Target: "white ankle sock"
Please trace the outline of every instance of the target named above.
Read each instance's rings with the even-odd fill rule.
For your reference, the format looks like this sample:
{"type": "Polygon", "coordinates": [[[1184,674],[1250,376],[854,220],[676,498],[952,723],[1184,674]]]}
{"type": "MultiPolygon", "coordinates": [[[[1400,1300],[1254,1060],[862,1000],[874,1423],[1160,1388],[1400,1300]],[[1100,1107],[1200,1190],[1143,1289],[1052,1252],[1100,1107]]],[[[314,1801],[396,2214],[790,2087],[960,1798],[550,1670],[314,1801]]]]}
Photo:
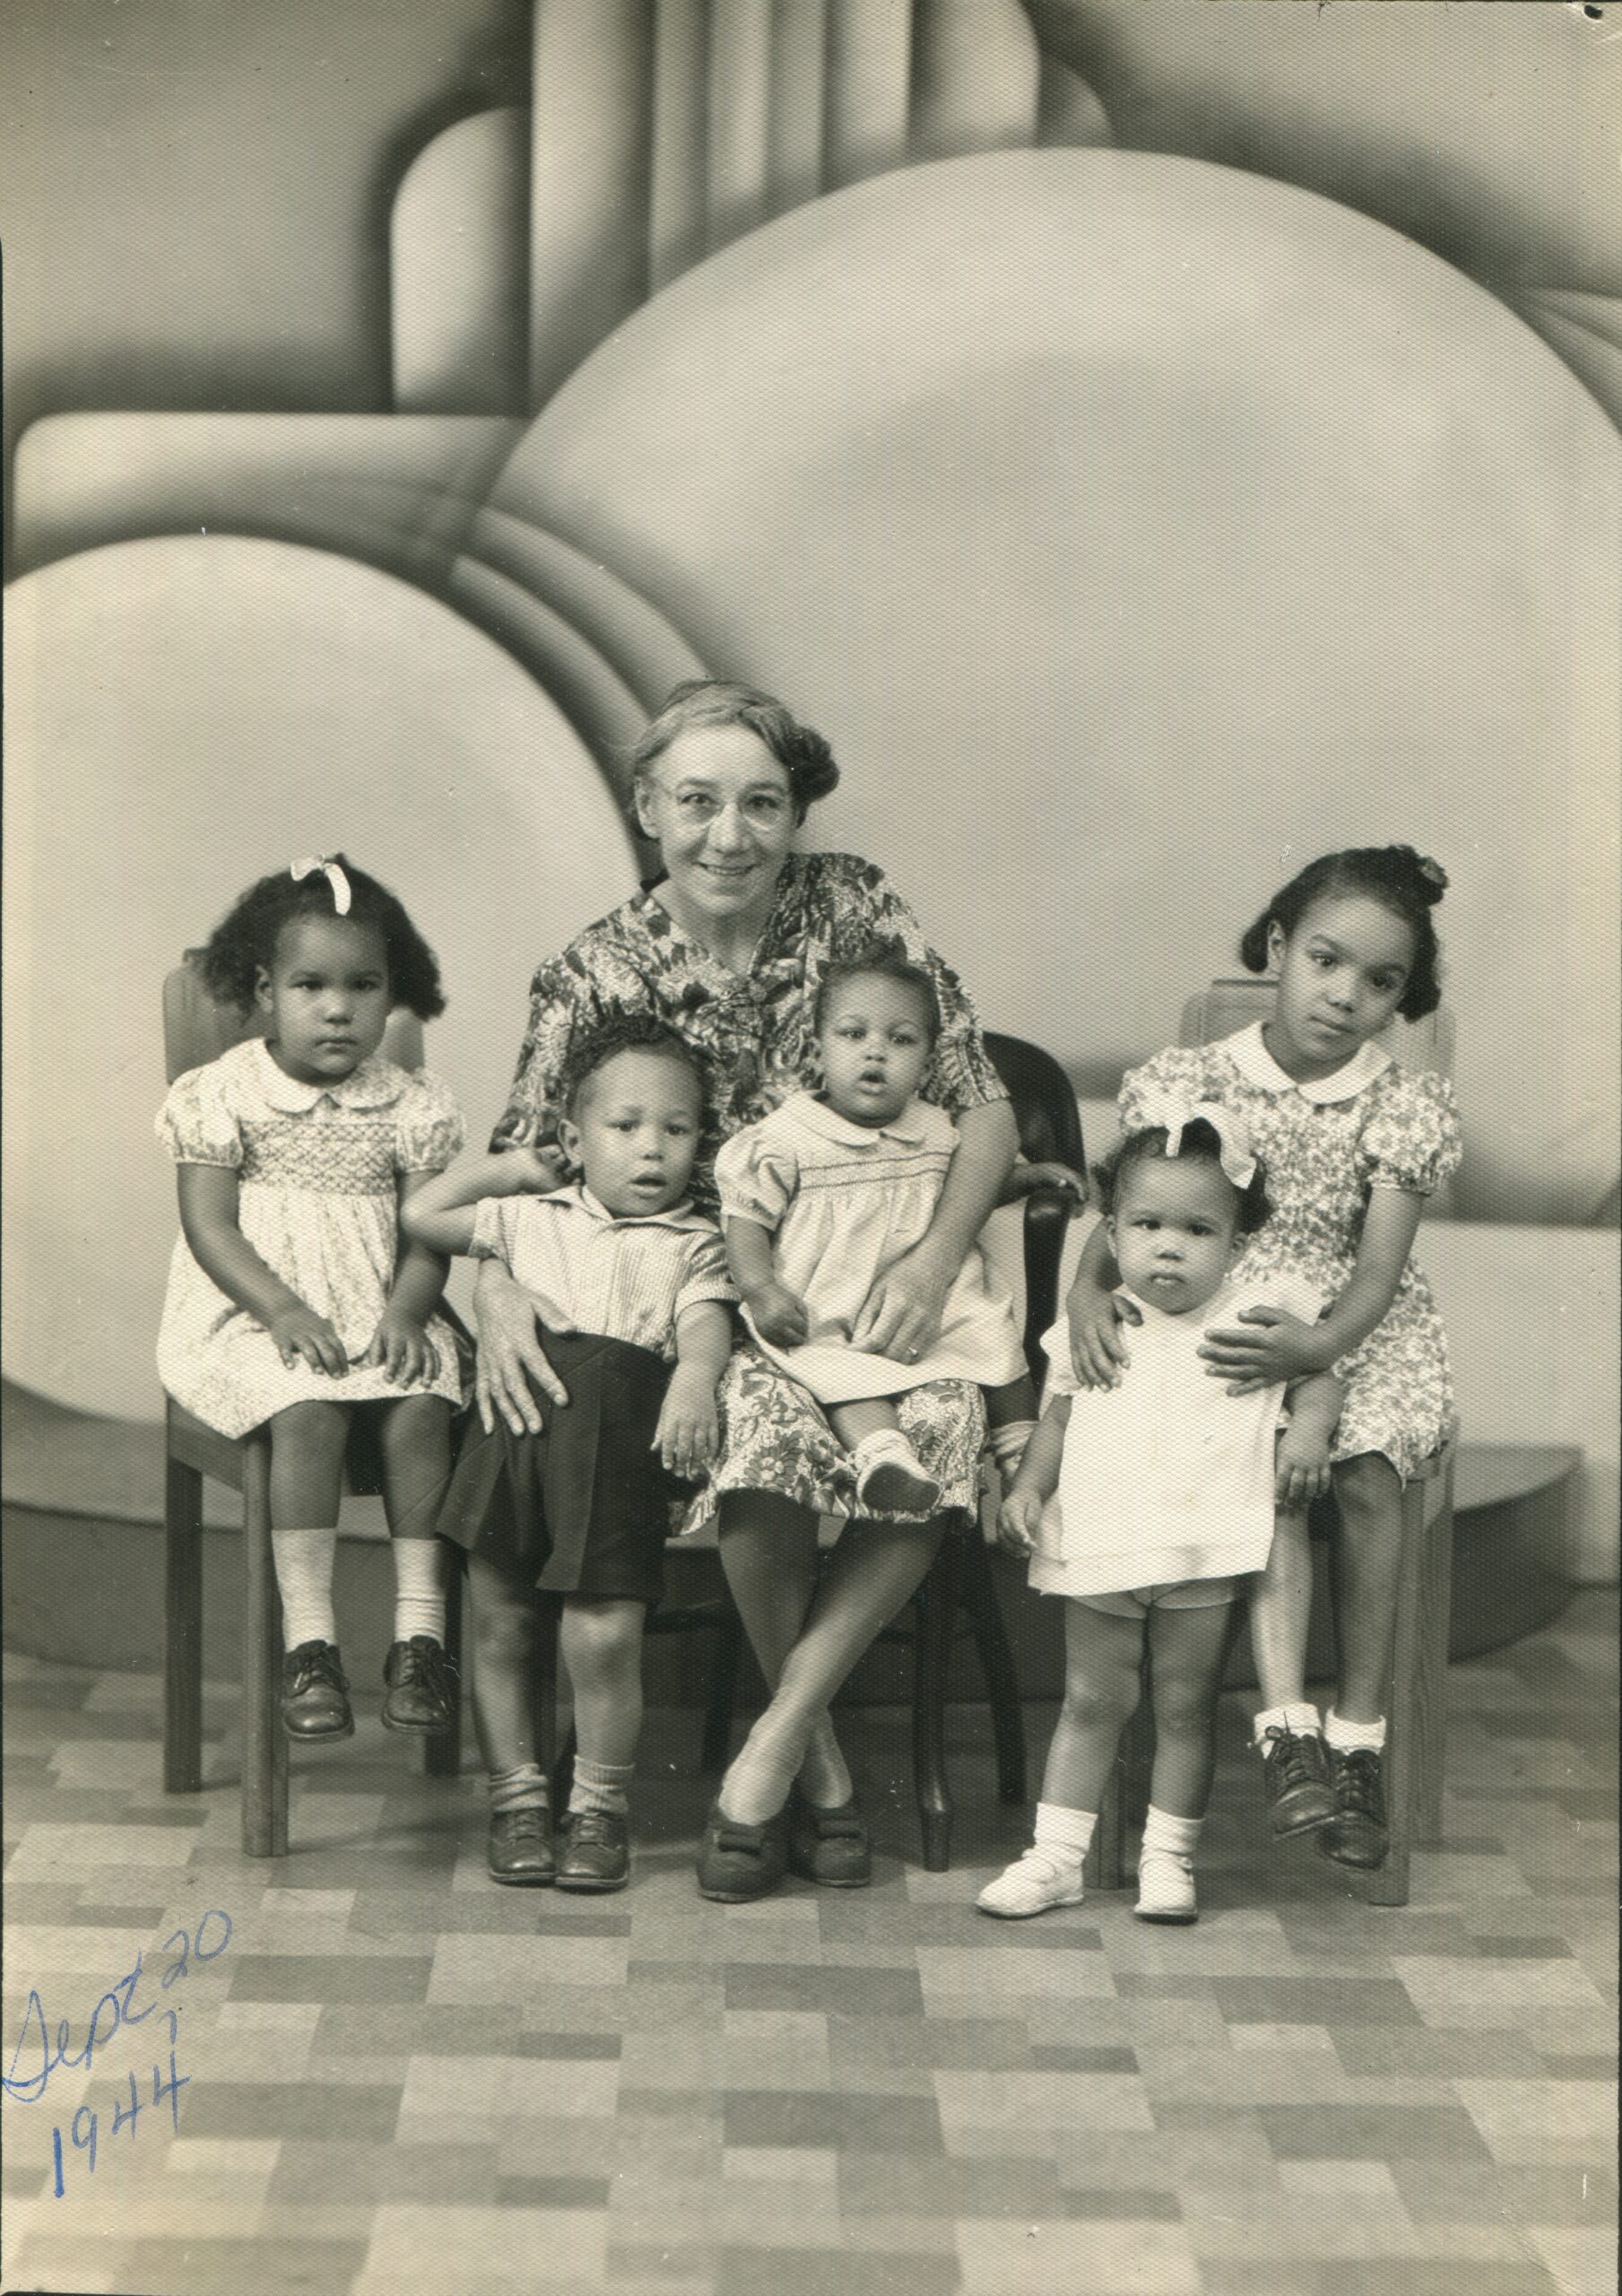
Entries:
{"type": "Polygon", "coordinates": [[[634,1774],[635,1763],[613,1764],[593,1762],[577,1754],[568,1806],[570,1813],[594,1811],[621,1816],[629,1811],[628,1787],[634,1774]]]}
{"type": "Polygon", "coordinates": [[[1331,1709],[1324,1717],[1322,1734],[1329,1746],[1343,1753],[1363,1749],[1383,1753],[1385,1745],[1387,1725],[1383,1716],[1370,1722],[1353,1722],[1342,1718],[1331,1709]]]}
{"type": "Polygon", "coordinates": [[[284,1648],[290,1652],[310,1640],[336,1645],[336,1626],[332,1597],[337,1532],[334,1526],[322,1529],[273,1529],[271,1535],[273,1565],[282,1603],[284,1648]]]}
{"type": "Polygon", "coordinates": [[[1151,1804],[1149,1807],[1141,1846],[1141,1857],[1158,1851],[1187,1858],[1192,1857],[1197,1847],[1204,1819],[1182,1817],[1159,1810],[1151,1804]]]}
{"type": "Polygon", "coordinates": [[[527,1761],[506,1772],[490,1774],[489,1779],[490,1805],[492,1815],[504,1814],[517,1808],[529,1807],[547,1808],[549,1802],[548,1781],[536,1762],[527,1761]]]}
{"type": "Polygon", "coordinates": [[[1097,1821],[1097,1813],[1038,1802],[1035,1816],[1034,1846],[1080,1862],[1086,1858],[1097,1821]]]}
{"type": "Polygon", "coordinates": [[[426,1635],[443,1645],[446,1624],[447,1555],[443,1543],[437,1537],[422,1538],[396,1538],[392,1542],[396,1583],[393,1639],[408,1642],[415,1635],[426,1635]]]}
{"type": "Polygon", "coordinates": [[[1261,1711],[1255,1717],[1253,1735],[1253,1743],[1260,1745],[1268,1728],[1274,1726],[1288,1730],[1297,1735],[1319,1733],[1322,1726],[1318,1710],[1314,1705],[1304,1703],[1286,1705],[1261,1711]]]}

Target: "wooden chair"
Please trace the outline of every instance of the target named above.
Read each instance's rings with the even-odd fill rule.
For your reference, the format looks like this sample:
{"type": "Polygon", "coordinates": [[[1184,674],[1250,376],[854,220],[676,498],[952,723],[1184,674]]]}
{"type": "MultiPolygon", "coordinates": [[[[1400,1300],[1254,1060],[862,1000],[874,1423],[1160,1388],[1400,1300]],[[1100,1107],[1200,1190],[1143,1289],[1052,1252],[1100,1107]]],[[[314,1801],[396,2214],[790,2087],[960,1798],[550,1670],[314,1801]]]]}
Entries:
{"type": "MultiPolygon", "coordinates": [[[[202,1787],[203,1483],[205,1476],[242,1493],[246,1580],[243,1671],[242,1839],[249,1857],[280,1857],[287,1852],[288,1759],[279,1708],[282,1644],[279,1604],[271,1551],[268,1493],[270,1443],[263,1429],[238,1440],[221,1437],[170,1399],[166,1408],[166,1623],[164,1747],[164,1791],[195,1792],[202,1787]]],[[[189,961],[169,974],[162,988],[166,1069],[169,1083],[260,1031],[256,1018],[214,1002],[189,961]]],[[[382,1049],[403,1067],[422,1065],[422,1029],[412,1014],[392,1014],[382,1049]]],[[[433,1775],[455,1775],[460,1766],[460,1714],[448,1735],[425,1743],[425,1765],[433,1775]]],[[[460,1575],[452,1572],[447,1594],[447,1650],[460,1662],[460,1575]]],[[[351,1442],[350,1479],[354,1491],[376,1489],[366,1443],[351,1442]]]]}
{"type": "MultiPolygon", "coordinates": [[[[926,1871],[945,1871],[949,1867],[953,1814],[944,1751],[945,1709],[951,1643],[959,1612],[966,1613],[984,1679],[995,1747],[1000,1798],[1017,1805],[1026,1797],[1026,1757],[1018,1681],[988,1552],[976,1525],[963,1535],[946,1538],[914,1601],[916,1619],[913,1723],[915,1779],[926,1871]]],[[[988,1032],[984,1043],[1014,1105],[1021,1152],[1028,1161],[1057,1161],[1085,1173],[1082,1128],[1074,1092],[1063,1069],[1047,1052],[1021,1039],[988,1032]]],[[[1039,1342],[1056,1315],[1060,1264],[1068,1224],[1075,1207],[1067,1193],[1044,1189],[1024,1199],[1022,1239],[1026,1298],[1024,1345],[1033,1375],[1039,1387],[1046,1367],[1039,1342]]]]}
{"type": "MultiPolygon", "coordinates": [[[[1391,1844],[1385,1865],[1374,1874],[1338,1866],[1330,1870],[1370,1904],[1400,1907],[1409,1902],[1411,1848],[1440,1836],[1445,1743],[1446,1672],[1451,1605],[1453,1483],[1457,1433],[1451,1429],[1440,1450],[1404,1490],[1403,1538],[1392,1679],[1386,1703],[1388,1749],[1384,1768],[1391,1844]]],[[[1125,1879],[1127,1834],[1143,1822],[1154,1733],[1146,1696],[1124,1736],[1085,1870],[1087,1886],[1119,1889],[1125,1879]]],[[[1276,992],[1271,981],[1249,976],[1216,980],[1184,1007],[1180,1041],[1193,1046],[1219,1040],[1271,1014],[1276,992]]],[[[1393,1022],[1379,1039],[1404,1066],[1450,1073],[1455,1041],[1453,1016],[1444,1005],[1419,1023],[1393,1022]]],[[[1314,1540],[1331,1536],[1337,1523],[1332,1498],[1314,1507],[1310,1522],[1314,1540]]]]}

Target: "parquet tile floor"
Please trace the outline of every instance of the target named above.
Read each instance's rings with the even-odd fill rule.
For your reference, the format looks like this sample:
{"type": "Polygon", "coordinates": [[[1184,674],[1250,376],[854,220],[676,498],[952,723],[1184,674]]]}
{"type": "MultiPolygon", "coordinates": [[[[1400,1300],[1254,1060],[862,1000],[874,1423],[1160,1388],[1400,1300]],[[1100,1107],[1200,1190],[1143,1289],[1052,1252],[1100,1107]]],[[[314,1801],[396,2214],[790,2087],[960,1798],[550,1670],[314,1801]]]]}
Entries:
{"type": "MultiPolygon", "coordinates": [[[[346,1746],[294,1755],[291,1855],[274,1866],[239,1850],[233,1691],[208,1692],[210,1786],[191,1798],[160,1792],[158,1683],[6,1658],[4,2289],[162,2296],[485,2296],[517,2289],[670,2296],[1608,2296],[1616,2283],[1617,1597],[1584,1591],[1550,1631],[1453,1670],[1444,1840],[1416,1858],[1413,1903],[1400,1912],[1364,1908],[1311,1849],[1271,1850],[1237,1701],[1229,1700],[1195,1928],[1151,1928],[1114,1895],[1021,1926],[976,1916],[975,1892],[1023,1840],[1022,1813],[998,1806],[981,1710],[952,1709],[956,1867],[920,1870],[901,1712],[853,1712],[846,1727],[880,1856],[872,1890],[843,1894],[796,1883],[759,1906],[728,1909],[698,1899],[690,1855],[707,1802],[692,1715],[650,1716],[630,1889],[606,1900],[497,1889],[485,1878],[480,1781],[428,1779],[368,1713],[346,1746]]],[[[1052,1709],[1030,1709],[1028,1737],[1038,1761],[1052,1709]]]]}

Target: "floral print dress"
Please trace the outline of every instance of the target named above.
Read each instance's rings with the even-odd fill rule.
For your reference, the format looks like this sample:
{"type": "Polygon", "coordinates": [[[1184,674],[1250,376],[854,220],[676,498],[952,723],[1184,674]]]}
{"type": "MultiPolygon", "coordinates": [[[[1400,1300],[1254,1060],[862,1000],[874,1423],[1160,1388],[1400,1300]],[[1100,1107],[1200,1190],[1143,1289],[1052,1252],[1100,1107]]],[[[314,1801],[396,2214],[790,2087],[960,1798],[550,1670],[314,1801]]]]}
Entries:
{"type": "MultiPolygon", "coordinates": [[[[1145,1095],[1156,1090],[1219,1103],[1242,1114],[1264,1169],[1273,1216],[1246,1243],[1232,1270],[1235,1282],[1281,1272],[1304,1275],[1332,1300],[1344,1290],[1355,1265],[1369,1191],[1383,1187],[1428,1196],[1456,1171],[1461,1157],[1460,1126],[1452,1086],[1438,1074],[1404,1069],[1371,1043],[1331,1078],[1297,1084],[1269,1054],[1258,1022],[1211,1046],[1168,1048],[1123,1078],[1118,1104],[1123,1132],[1155,1120],[1145,1095]]],[[[1331,1455],[1335,1462],[1375,1452],[1385,1456],[1405,1483],[1439,1449],[1451,1421],[1453,1396],[1444,1328],[1427,1280],[1410,1256],[1389,1312],[1360,1346],[1332,1367],[1349,1388],[1331,1455]]]]}
{"type": "MultiPolygon", "coordinates": [[[[716,1210],[714,1158],[722,1142],[821,1079],[814,1025],[815,999],[824,970],[879,940],[890,940],[932,975],[943,1022],[921,1096],[952,1115],[1006,1098],[961,983],[925,940],[915,918],[879,869],[852,855],[791,856],[780,878],[772,912],[747,970],[735,973],[688,936],[652,891],[643,892],[583,933],[534,973],[528,1024],[508,1104],[494,1140],[546,1146],[556,1138],[560,1072],[576,1037],[624,1015],[650,1016],[668,1025],[698,1052],[707,1080],[707,1113],[691,1191],[699,1208],[716,1210]]],[[[854,1470],[813,1399],[746,1340],[733,1354],[719,1390],[724,1436],[723,1457],[695,1508],[701,1521],[724,1490],[771,1490],[828,1517],[854,1512],[854,1470]]],[[[912,1389],[898,1405],[900,1422],[942,1491],[942,1509],[973,1510],[985,1420],[978,1387],[954,1379],[912,1389]]]]}

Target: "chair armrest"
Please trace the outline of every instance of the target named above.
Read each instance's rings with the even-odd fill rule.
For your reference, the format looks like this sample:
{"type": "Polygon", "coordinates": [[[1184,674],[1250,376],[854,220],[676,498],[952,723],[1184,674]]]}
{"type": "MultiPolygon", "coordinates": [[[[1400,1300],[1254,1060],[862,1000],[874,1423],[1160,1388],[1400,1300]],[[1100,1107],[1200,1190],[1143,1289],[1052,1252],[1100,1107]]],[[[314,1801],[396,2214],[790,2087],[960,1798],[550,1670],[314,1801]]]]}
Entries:
{"type": "Polygon", "coordinates": [[[1023,1236],[1026,1289],[1025,1350],[1032,1375],[1040,1388],[1047,1363],[1038,1343],[1055,1319],[1058,1303],[1058,1282],[1066,1234],[1076,1207],[1068,1190],[1038,1187],[1026,1197],[1023,1236]]]}

